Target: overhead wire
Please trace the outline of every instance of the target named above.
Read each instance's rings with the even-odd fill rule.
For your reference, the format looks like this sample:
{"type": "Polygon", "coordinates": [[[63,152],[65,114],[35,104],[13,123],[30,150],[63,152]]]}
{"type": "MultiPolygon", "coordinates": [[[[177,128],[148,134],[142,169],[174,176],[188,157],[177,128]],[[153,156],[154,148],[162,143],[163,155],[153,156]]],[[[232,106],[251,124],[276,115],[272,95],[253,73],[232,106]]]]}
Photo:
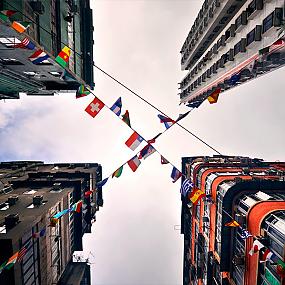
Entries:
{"type": "MultiPolygon", "coordinates": [[[[171,116],[169,116],[154,105],[134,91],[125,84],[98,66],[94,63],[92,65],[101,72],[108,77],[127,90],[148,105],[165,116],[169,117],[171,116]]],[[[179,123],[177,123],[177,125],[192,136],[198,140],[203,144],[214,151],[216,153],[220,155],[222,155],[222,153],[208,143],[206,142],[198,136],[185,127],[179,123]]],[[[52,35],[52,33],[36,22],[31,18],[18,9],[6,0],[3,1],[10,6],[10,7],[24,16],[36,25],[42,29],[50,35],[52,35]]],[[[81,54],[77,52],[74,48],[70,48],[74,53],[81,57],[81,54]]],[[[61,41],[59,42],[64,45],[69,47],[65,42],[61,41]]]]}

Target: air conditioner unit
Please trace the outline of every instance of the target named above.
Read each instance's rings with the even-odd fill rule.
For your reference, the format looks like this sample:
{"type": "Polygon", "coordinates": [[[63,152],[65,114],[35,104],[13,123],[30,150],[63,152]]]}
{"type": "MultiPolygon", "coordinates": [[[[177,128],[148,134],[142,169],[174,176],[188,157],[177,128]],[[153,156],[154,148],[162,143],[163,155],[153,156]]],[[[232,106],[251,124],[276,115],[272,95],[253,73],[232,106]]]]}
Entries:
{"type": "Polygon", "coordinates": [[[29,3],[34,12],[38,14],[44,14],[45,10],[45,8],[41,1],[33,1],[29,2],[29,3]]]}
{"type": "Polygon", "coordinates": [[[5,222],[4,222],[7,228],[11,228],[14,227],[17,223],[18,225],[19,219],[19,215],[17,214],[10,214],[11,215],[7,215],[5,218],[5,222]]]}
{"type": "Polygon", "coordinates": [[[18,196],[16,195],[14,196],[12,196],[8,197],[8,202],[9,206],[11,206],[15,205],[18,200],[18,196]]]}
{"type": "Polygon", "coordinates": [[[37,195],[33,197],[33,203],[35,206],[39,206],[42,205],[43,199],[43,195],[37,195]]]}

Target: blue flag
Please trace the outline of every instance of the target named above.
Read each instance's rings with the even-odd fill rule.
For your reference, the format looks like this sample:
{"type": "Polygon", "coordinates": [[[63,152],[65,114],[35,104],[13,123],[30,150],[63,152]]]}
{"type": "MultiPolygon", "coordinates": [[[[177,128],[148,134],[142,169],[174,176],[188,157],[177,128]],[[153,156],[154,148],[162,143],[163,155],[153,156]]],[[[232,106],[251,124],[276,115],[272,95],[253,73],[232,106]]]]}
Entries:
{"type": "Polygon", "coordinates": [[[122,104],[121,98],[120,96],[110,109],[118,116],[120,116],[121,112],[122,104]]]}
{"type": "Polygon", "coordinates": [[[174,180],[171,182],[175,183],[182,175],[182,174],[177,168],[173,167],[171,174],[171,178],[174,180]]]}
{"type": "Polygon", "coordinates": [[[185,197],[186,197],[188,192],[192,190],[193,186],[193,184],[189,179],[185,179],[182,184],[181,186],[180,193],[185,197]]]}
{"type": "Polygon", "coordinates": [[[96,186],[99,187],[103,187],[106,183],[107,182],[109,177],[106,178],[101,181],[96,183],[96,186]]]}

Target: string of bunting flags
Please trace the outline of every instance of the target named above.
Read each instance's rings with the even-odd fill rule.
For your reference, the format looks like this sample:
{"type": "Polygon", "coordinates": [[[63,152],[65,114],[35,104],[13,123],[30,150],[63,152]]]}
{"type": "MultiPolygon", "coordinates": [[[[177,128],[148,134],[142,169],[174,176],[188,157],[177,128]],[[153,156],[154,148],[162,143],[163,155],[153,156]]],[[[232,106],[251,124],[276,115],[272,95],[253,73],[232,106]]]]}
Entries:
{"type": "Polygon", "coordinates": [[[253,238],[254,240],[251,248],[248,253],[251,257],[252,256],[257,253],[261,252],[261,254],[259,262],[262,263],[269,262],[273,265],[276,265],[276,269],[278,274],[282,277],[285,277],[285,263],[275,254],[262,243],[262,239],[259,237],[253,236],[248,230],[244,228],[228,213],[223,209],[222,210],[225,214],[231,218],[231,221],[225,224],[226,227],[238,228],[239,231],[240,229],[240,234],[241,238],[245,240],[249,238],[253,238]]]}
{"type": "MultiPolygon", "coordinates": [[[[20,250],[15,253],[6,261],[2,264],[0,266],[0,275],[4,269],[7,270],[11,269],[15,264],[17,262],[21,262],[26,254],[32,242],[32,239],[37,239],[45,236],[46,234],[46,227],[43,227],[41,230],[32,234],[30,239],[20,248],[20,250]]],[[[75,203],[69,208],[59,212],[58,213],[51,217],[49,226],[52,227],[56,226],[56,225],[61,217],[66,214],[72,212],[80,213],[82,208],[83,201],[81,200],[75,203]]],[[[84,195],[89,195],[94,191],[88,191],[84,193],[86,194],[84,195]]]]}

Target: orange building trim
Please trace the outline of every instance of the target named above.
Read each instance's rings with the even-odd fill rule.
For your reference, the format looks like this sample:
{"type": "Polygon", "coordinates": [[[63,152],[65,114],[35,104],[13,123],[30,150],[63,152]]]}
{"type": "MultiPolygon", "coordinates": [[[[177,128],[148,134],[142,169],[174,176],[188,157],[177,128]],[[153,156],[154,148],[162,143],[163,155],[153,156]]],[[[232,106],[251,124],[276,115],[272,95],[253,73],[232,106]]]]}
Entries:
{"type": "MultiPolygon", "coordinates": [[[[285,210],[285,201],[260,201],[250,208],[247,214],[248,227],[248,231],[254,236],[260,236],[261,234],[260,232],[261,224],[265,217],[272,212],[280,210],[285,210]]],[[[259,255],[254,253],[251,257],[248,253],[253,245],[253,238],[249,238],[246,242],[246,254],[245,263],[247,275],[246,273],[245,277],[244,284],[247,285],[257,284],[258,266],[259,262],[259,255]]]]}

